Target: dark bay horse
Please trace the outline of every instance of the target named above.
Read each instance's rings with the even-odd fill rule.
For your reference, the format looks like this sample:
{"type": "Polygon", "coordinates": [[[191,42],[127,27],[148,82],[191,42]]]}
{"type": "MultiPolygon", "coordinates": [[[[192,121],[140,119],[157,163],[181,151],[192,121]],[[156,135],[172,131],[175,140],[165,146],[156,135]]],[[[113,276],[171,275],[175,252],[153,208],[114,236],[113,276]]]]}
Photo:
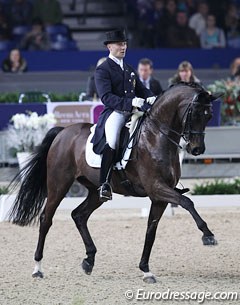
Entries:
{"type": "MultiPolygon", "coordinates": [[[[144,274],[144,281],[151,283],[156,281],[149,269],[149,260],[158,224],[169,202],[178,205],[189,211],[198,227],[203,233],[202,241],[204,245],[213,245],[217,243],[213,234],[209,229],[206,223],[197,212],[192,201],[174,189],[180,177],[180,168],[178,154],[178,144],[182,135],[187,142],[187,151],[195,156],[205,151],[204,136],[204,131],[207,123],[212,115],[212,102],[215,98],[207,92],[200,86],[189,85],[182,83],[170,88],[161,96],[156,101],[141,126],[138,141],[132,150],[131,159],[126,166],[126,175],[132,186],[129,192],[122,184],[117,171],[113,172],[111,183],[114,193],[127,194],[133,190],[135,196],[151,198],[151,205],[144,247],[139,267],[144,274]]],[[[42,277],[41,264],[45,239],[52,224],[52,219],[58,206],[68,191],[75,179],[88,189],[88,196],[71,214],[86,247],[86,257],[82,263],[82,267],[86,274],[91,274],[94,265],[96,249],[87,226],[87,222],[92,212],[101,206],[98,193],[99,181],[99,169],[89,167],[85,159],[85,144],[90,132],[90,124],[75,124],[65,128],[57,127],[51,129],[26,166],[17,176],[24,176],[19,192],[13,206],[10,217],[14,223],[23,226],[31,224],[40,214],[40,223],[39,238],[35,255],[35,267],[33,277],[42,277]],[[44,206],[46,196],[47,200],[44,206]]]]}

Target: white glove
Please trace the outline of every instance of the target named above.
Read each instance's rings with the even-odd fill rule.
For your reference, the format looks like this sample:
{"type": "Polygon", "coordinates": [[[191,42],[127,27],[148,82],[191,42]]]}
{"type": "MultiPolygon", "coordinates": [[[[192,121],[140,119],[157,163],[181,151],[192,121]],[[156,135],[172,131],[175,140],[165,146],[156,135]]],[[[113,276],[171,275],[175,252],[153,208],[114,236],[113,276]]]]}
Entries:
{"type": "Polygon", "coordinates": [[[141,108],[144,104],[144,102],[145,100],[141,98],[136,97],[132,99],[132,106],[135,107],[141,108]]]}
{"type": "Polygon", "coordinates": [[[152,97],[148,97],[146,100],[147,103],[151,105],[153,105],[153,104],[155,101],[157,97],[155,96],[150,96],[152,97]]]}

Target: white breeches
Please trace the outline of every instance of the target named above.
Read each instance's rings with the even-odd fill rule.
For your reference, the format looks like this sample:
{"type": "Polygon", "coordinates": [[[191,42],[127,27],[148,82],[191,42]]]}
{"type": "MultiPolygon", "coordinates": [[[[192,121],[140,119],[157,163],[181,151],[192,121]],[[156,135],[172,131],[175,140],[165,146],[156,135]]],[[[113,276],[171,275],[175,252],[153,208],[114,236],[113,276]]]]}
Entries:
{"type": "Polygon", "coordinates": [[[126,122],[126,118],[127,118],[125,114],[114,111],[113,111],[106,121],[105,125],[105,129],[106,141],[111,148],[113,149],[117,149],[119,143],[120,133],[122,128],[125,124],[126,122]]]}

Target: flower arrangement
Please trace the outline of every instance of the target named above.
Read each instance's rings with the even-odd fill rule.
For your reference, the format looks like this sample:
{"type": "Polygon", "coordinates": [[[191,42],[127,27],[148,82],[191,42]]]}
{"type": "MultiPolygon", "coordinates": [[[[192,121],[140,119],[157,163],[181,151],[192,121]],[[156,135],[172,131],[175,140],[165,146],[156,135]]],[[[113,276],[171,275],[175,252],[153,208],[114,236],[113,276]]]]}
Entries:
{"type": "Polygon", "coordinates": [[[228,79],[226,80],[218,80],[216,81],[212,84],[208,86],[208,89],[212,94],[217,93],[222,93],[223,104],[222,105],[222,119],[223,123],[228,124],[240,124],[240,80],[232,80],[228,79]]]}
{"type": "Polygon", "coordinates": [[[25,114],[16,114],[11,118],[9,128],[8,126],[7,135],[8,146],[14,156],[18,152],[33,152],[35,147],[41,144],[42,141],[47,132],[56,122],[53,114],[38,115],[36,112],[29,112],[25,114]]]}

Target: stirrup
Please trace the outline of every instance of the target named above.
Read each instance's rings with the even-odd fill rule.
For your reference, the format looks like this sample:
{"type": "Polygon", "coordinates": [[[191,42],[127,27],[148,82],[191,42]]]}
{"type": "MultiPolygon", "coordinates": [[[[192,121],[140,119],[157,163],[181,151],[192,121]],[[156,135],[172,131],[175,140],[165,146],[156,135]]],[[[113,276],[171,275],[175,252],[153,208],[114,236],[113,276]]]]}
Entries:
{"type": "Polygon", "coordinates": [[[101,202],[105,202],[109,200],[112,200],[112,190],[111,185],[107,182],[106,182],[102,184],[99,189],[99,198],[101,202]]]}

